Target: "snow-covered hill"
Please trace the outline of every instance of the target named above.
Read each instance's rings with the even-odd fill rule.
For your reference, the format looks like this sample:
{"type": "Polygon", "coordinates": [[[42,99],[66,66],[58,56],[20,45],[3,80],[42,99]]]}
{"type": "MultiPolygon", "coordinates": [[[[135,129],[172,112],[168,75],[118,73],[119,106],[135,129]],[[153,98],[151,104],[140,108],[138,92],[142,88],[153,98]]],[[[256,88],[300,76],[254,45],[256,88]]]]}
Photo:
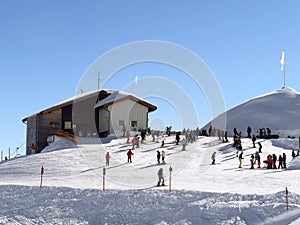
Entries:
{"type": "MultiPolygon", "coordinates": [[[[293,136],[300,136],[300,94],[292,88],[284,88],[252,99],[241,104],[231,109],[226,112],[227,120],[227,124],[226,128],[231,135],[234,126],[245,134],[248,126],[251,126],[253,131],[256,131],[261,128],[270,128],[274,134],[278,134],[282,137],[293,136]]],[[[225,118],[221,115],[214,120],[213,119],[213,124],[218,124],[218,120],[225,118]]],[[[209,124],[204,127],[209,128],[209,124]]]]}
{"type": "Polygon", "coordinates": [[[291,148],[298,146],[298,139],[261,140],[263,147],[261,155],[262,161],[270,154],[287,154],[288,170],[274,169],[258,169],[250,170],[250,155],[257,151],[249,139],[243,139],[244,157],[243,168],[239,170],[236,155],[236,149],[232,148],[231,143],[223,143],[216,138],[201,137],[194,143],[188,143],[186,151],[182,151],[182,145],[175,145],[174,137],[167,137],[165,147],[160,149],[160,143],[151,142],[150,137],[134,151],[133,163],[127,164],[126,152],[132,147],[125,143],[125,139],[109,139],[101,142],[96,139],[88,139],[82,140],[78,147],[59,150],[54,145],[63,146],[61,140],[48,148],[49,152],[21,157],[0,163],[0,196],[1,200],[0,213],[0,224],[7,224],[186,224],[277,224],[278,220],[284,222],[280,224],[297,223],[300,215],[300,184],[299,180],[300,168],[300,158],[291,159],[291,148]],[[164,187],[156,187],[158,168],[164,168],[166,184],[169,184],[169,167],[173,167],[171,193],[168,186],[164,187]],[[110,167],[106,167],[106,190],[102,192],[103,184],[103,172],[106,151],[111,153],[110,167]],[[157,165],[156,156],[156,151],[166,151],[166,164],[157,165]],[[289,190],[290,211],[286,212],[285,197],[285,187],[289,190]],[[40,171],[42,164],[46,170],[43,179],[44,188],[40,189],[40,171]],[[217,151],[216,165],[211,165],[211,153],[217,151]]]}

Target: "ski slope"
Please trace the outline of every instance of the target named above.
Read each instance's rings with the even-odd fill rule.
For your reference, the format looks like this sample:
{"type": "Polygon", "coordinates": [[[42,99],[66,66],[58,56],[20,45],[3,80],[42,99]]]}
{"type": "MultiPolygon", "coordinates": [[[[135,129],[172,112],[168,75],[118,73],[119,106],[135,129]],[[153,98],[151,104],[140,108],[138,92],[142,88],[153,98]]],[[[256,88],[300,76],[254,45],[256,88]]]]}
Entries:
{"type": "Polygon", "coordinates": [[[255,152],[250,139],[243,139],[244,157],[243,168],[239,170],[236,149],[231,147],[231,143],[223,143],[214,137],[199,137],[197,141],[187,145],[186,151],[182,151],[182,145],[175,145],[174,136],[166,138],[164,149],[160,147],[160,143],[152,142],[150,137],[134,151],[133,163],[128,165],[126,153],[132,147],[122,138],[96,139],[81,139],[79,145],[75,147],[59,139],[46,149],[44,153],[16,158],[0,163],[0,188],[1,192],[0,223],[5,224],[269,224],[276,224],[279,220],[283,224],[298,224],[300,215],[300,185],[299,180],[300,158],[291,159],[291,149],[298,147],[298,139],[259,140],[263,145],[261,156],[262,162],[268,154],[281,154],[285,151],[289,167],[285,170],[250,169],[250,155],[255,152]],[[172,176],[171,193],[168,186],[164,187],[156,187],[158,168],[164,168],[165,184],[169,183],[169,167],[173,167],[172,176]],[[105,191],[103,191],[103,171],[106,151],[111,153],[110,167],[106,167],[105,191]],[[157,165],[156,156],[156,151],[166,151],[166,164],[157,165]],[[40,190],[40,170],[42,165],[46,169],[43,178],[44,187],[40,190]],[[289,189],[289,211],[286,210],[285,187],[289,189]],[[211,165],[211,153],[217,151],[216,165],[211,165]]]}

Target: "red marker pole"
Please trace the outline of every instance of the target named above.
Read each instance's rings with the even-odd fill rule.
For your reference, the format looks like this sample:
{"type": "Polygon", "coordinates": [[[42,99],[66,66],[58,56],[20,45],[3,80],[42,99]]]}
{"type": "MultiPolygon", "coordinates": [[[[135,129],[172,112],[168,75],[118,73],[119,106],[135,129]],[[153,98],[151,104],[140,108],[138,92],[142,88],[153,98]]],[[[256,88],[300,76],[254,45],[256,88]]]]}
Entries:
{"type": "Polygon", "coordinates": [[[286,207],[288,211],[288,190],[286,186],[286,207]]]}
{"type": "Polygon", "coordinates": [[[170,174],[169,179],[169,190],[171,193],[171,176],[172,170],[173,170],[171,166],[170,166],[169,170],[170,174]]]}
{"type": "Polygon", "coordinates": [[[40,188],[42,188],[42,179],[44,172],[44,167],[42,165],[41,170],[41,175],[40,184],[40,188]]]}
{"type": "Polygon", "coordinates": [[[105,177],[106,173],[106,169],[104,166],[103,171],[103,191],[105,191],[105,177]]]}

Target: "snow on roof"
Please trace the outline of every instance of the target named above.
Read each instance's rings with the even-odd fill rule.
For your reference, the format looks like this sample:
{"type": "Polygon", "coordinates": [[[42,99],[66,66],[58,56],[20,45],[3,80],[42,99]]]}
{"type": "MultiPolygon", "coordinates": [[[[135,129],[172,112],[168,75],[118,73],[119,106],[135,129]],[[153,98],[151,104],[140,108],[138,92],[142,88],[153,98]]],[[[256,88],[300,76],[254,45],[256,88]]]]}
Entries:
{"type": "Polygon", "coordinates": [[[156,109],[156,107],[150,103],[132,94],[126,92],[114,90],[107,89],[103,89],[101,90],[92,91],[85,93],[80,94],[72,97],[54,105],[37,113],[31,115],[23,119],[22,121],[25,122],[28,118],[38,114],[41,113],[54,110],[57,108],[70,104],[75,101],[80,101],[85,99],[94,95],[98,95],[100,91],[105,91],[109,93],[110,95],[104,99],[98,102],[95,106],[95,108],[98,107],[102,106],[106,104],[112,103],[115,101],[117,101],[127,97],[130,97],[134,99],[139,100],[146,105],[154,110],[156,109]]]}
{"type": "Polygon", "coordinates": [[[131,97],[136,100],[140,100],[145,103],[149,106],[152,106],[151,103],[147,102],[148,101],[143,100],[136,96],[132,94],[126,92],[111,90],[106,91],[111,94],[110,95],[104,99],[98,102],[94,107],[95,108],[97,108],[103,106],[107,104],[114,103],[112,102],[118,101],[125,98],[131,97]]]}

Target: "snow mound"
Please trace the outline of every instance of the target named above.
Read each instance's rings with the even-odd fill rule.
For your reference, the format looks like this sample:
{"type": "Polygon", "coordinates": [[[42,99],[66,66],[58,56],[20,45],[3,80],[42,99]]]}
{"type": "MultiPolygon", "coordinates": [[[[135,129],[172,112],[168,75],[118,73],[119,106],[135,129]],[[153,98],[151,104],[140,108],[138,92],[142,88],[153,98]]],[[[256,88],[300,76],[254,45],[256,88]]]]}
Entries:
{"type": "Polygon", "coordinates": [[[291,165],[286,169],[291,170],[300,170],[300,157],[296,157],[291,161],[291,165]]]}
{"type": "Polygon", "coordinates": [[[279,147],[285,149],[291,149],[289,150],[297,149],[299,146],[299,141],[297,137],[297,139],[285,138],[281,138],[273,140],[272,139],[272,144],[277,147],[279,147]]]}
{"type": "Polygon", "coordinates": [[[75,148],[78,146],[75,143],[62,137],[56,136],[55,134],[53,143],[52,143],[48,146],[44,148],[41,152],[43,153],[55,151],[60,150],[71,148],[75,148]]]}
{"type": "Polygon", "coordinates": [[[262,128],[270,128],[273,134],[277,134],[281,137],[294,136],[300,135],[300,122],[299,118],[300,112],[300,94],[291,88],[283,88],[254,98],[242,103],[220,115],[204,126],[204,129],[208,129],[211,124],[217,128],[223,128],[221,127],[217,127],[227,116],[226,123],[226,128],[228,131],[229,135],[232,135],[232,131],[234,127],[241,131],[244,135],[248,126],[252,126],[252,134],[258,134],[255,132],[262,128]]]}

